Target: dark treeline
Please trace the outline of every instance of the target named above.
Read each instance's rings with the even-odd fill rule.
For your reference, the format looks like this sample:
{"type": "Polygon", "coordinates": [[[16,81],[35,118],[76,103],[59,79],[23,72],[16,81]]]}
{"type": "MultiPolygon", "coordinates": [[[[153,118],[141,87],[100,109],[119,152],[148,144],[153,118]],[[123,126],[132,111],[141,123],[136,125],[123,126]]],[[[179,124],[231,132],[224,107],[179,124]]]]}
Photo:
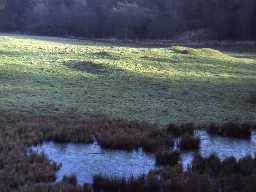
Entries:
{"type": "Polygon", "coordinates": [[[137,39],[152,38],[172,38],[189,31],[206,34],[206,39],[256,40],[256,0],[0,0],[0,31],[15,31],[39,34],[62,35],[72,35],[93,38],[108,38],[112,37],[119,38],[133,38],[137,39]]]}

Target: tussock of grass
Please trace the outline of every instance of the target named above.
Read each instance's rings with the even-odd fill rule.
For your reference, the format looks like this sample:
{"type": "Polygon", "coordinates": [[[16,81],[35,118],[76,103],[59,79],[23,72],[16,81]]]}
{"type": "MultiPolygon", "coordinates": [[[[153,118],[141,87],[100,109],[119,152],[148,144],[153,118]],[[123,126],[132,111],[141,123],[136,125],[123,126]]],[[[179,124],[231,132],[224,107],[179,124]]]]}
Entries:
{"type": "Polygon", "coordinates": [[[225,124],[219,125],[213,123],[209,126],[207,130],[209,134],[220,135],[220,136],[231,137],[237,138],[250,139],[251,135],[251,130],[252,132],[253,125],[249,123],[227,122],[225,124]]]}
{"type": "Polygon", "coordinates": [[[95,130],[97,140],[102,147],[108,149],[118,149],[130,151],[131,150],[135,150],[139,148],[142,148],[144,152],[151,153],[155,152],[159,150],[166,149],[173,145],[173,141],[171,137],[167,134],[165,130],[153,128],[151,125],[142,123],[138,124],[130,122],[125,123],[123,122],[122,126],[118,127],[118,123],[115,127],[115,122],[113,122],[108,129],[100,129],[99,131],[95,130]]]}
{"type": "MultiPolygon", "coordinates": [[[[195,171],[203,172],[207,172],[213,175],[218,176],[227,176],[236,175],[249,176],[255,174],[256,168],[256,159],[251,156],[246,156],[238,160],[237,160],[233,157],[229,157],[221,161],[216,155],[212,155],[206,158],[204,158],[199,155],[197,155],[194,159],[192,163],[192,169],[195,171]]],[[[243,181],[239,181],[237,182],[241,182],[243,181]]]]}
{"type": "Polygon", "coordinates": [[[180,159],[180,153],[176,151],[173,152],[169,151],[161,151],[163,152],[158,152],[156,155],[156,164],[159,165],[168,166],[172,166],[177,165],[180,159]]]}
{"type": "Polygon", "coordinates": [[[198,150],[200,147],[200,138],[190,135],[186,134],[182,136],[181,136],[180,140],[178,144],[178,145],[181,150],[187,150],[185,151],[194,150],[198,150]]]}
{"type": "Polygon", "coordinates": [[[127,192],[131,191],[140,192],[138,191],[144,192],[148,191],[148,189],[146,185],[145,186],[146,181],[144,176],[143,176],[139,178],[131,178],[127,180],[128,179],[122,178],[108,178],[101,176],[95,176],[94,179],[93,190],[94,192],[109,191],[109,192],[114,191],[119,192],[117,191],[127,192]]]}
{"type": "Polygon", "coordinates": [[[167,128],[167,132],[174,135],[175,136],[180,136],[184,134],[186,134],[193,135],[194,133],[195,128],[193,123],[189,123],[178,125],[176,125],[172,123],[168,125],[167,128]]]}
{"type": "Polygon", "coordinates": [[[182,172],[179,166],[173,167],[163,167],[158,171],[149,173],[151,174],[137,178],[123,179],[111,178],[100,176],[95,177],[93,186],[95,191],[100,191],[104,192],[113,191],[125,191],[170,192],[168,191],[177,192],[215,192],[220,191],[231,192],[235,191],[244,192],[253,192],[256,186],[254,181],[256,169],[255,159],[249,156],[246,157],[238,161],[232,158],[228,158],[222,162],[214,154],[207,158],[204,158],[199,155],[193,160],[193,166],[189,171],[182,172]]]}

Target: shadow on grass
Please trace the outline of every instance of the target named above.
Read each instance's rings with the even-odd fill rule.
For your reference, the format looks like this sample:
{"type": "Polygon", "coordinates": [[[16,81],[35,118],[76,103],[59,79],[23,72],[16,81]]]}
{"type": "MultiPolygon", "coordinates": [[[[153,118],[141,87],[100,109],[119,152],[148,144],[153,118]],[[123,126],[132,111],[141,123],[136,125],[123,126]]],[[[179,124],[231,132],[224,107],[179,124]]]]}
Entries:
{"type": "Polygon", "coordinates": [[[73,62],[65,63],[65,67],[66,66],[71,69],[73,69],[84,72],[95,74],[104,74],[106,71],[106,67],[103,65],[94,63],[90,61],[79,61],[77,62],[73,62]]]}
{"type": "Polygon", "coordinates": [[[98,63],[96,63],[92,61],[75,61],[71,62],[67,62],[63,64],[68,67],[70,69],[82,72],[84,72],[96,75],[104,75],[106,76],[113,73],[121,75],[126,73],[125,71],[117,67],[106,65],[98,63]]]}

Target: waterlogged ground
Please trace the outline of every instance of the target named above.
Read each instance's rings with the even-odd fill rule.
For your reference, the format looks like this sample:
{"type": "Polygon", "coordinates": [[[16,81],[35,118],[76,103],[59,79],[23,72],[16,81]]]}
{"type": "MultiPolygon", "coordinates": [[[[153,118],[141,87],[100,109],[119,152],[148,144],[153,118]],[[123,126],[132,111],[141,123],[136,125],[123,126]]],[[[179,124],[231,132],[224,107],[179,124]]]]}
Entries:
{"type": "MultiPolygon", "coordinates": [[[[128,178],[132,176],[136,177],[147,174],[151,170],[155,169],[156,167],[154,156],[146,154],[140,150],[131,152],[107,150],[103,150],[100,146],[95,143],[93,144],[57,144],[52,142],[48,142],[41,145],[34,146],[33,151],[46,153],[49,159],[63,165],[57,173],[57,181],[61,180],[63,176],[74,175],[76,176],[80,184],[93,182],[93,176],[97,175],[101,175],[109,177],[113,177],[128,178]]],[[[204,157],[209,157],[210,155],[215,154],[222,160],[228,157],[235,157],[236,159],[240,159],[248,155],[254,156],[256,152],[256,131],[252,132],[251,140],[247,140],[231,138],[227,138],[218,136],[210,136],[204,131],[199,131],[195,134],[200,138],[201,142],[199,152],[204,157]]],[[[191,165],[194,156],[194,152],[182,152],[180,159],[184,169],[191,165]]]]}
{"type": "Polygon", "coordinates": [[[116,43],[108,43],[60,38],[16,35],[0,35],[0,111],[11,111],[42,115],[58,114],[63,112],[70,111],[86,114],[103,114],[115,118],[144,120],[161,124],[187,122],[203,123],[239,120],[243,121],[256,119],[256,106],[248,101],[251,92],[256,90],[256,62],[253,51],[251,54],[231,52],[234,58],[227,55],[217,54],[206,51],[191,51],[186,52],[170,49],[171,45],[164,48],[144,47],[124,45],[120,46],[116,43]]]}

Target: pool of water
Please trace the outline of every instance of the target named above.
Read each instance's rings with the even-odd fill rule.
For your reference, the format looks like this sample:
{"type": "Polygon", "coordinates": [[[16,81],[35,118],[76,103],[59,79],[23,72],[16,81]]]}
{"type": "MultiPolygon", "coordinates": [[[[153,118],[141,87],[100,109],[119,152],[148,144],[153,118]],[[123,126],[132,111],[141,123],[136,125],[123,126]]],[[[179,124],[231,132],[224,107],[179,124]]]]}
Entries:
{"type": "MultiPolygon", "coordinates": [[[[79,184],[87,183],[91,184],[93,181],[93,176],[98,175],[103,175],[111,177],[122,177],[127,178],[132,176],[136,177],[148,173],[150,170],[155,169],[155,159],[153,155],[144,154],[141,150],[138,151],[128,152],[116,150],[103,150],[97,143],[91,144],[59,144],[51,142],[47,142],[33,147],[32,150],[38,152],[43,152],[48,155],[48,158],[62,164],[61,168],[57,173],[57,181],[61,180],[64,175],[74,175],[77,177],[79,184]]],[[[256,152],[256,132],[253,132],[250,140],[246,140],[230,138],[226,138],[218,136],[213,136],[209,135],[204,131],[197,131],[196,135],[200,137],[201,143],[199,152],[202,156],[206,157],[214,153],[222,160],[228,157],[233,156],[237,159],[241,158],[247,155],[251,155],[254,156],[256,152]]],[[[181,153],[181,162],[185,170],[192,163],[194,153],[192,152],[181,153]]]]}
{"type": "Polygon", "coordinates": [[[148,155],[144,153],[140,150],[139,151],[127,152],[123,151],[103,150],[97,143],[91,144],[57,144],[52,142],[48,142],[33,147],[32,150],[40,153],[43,152],[48,155],[49,159],[53,160],[58,163],[62,163],[61,169],[57,173],[57,181],[61,180],[64,175],[74,175],[78,178],[78,183],[82,184],[85,183],[92,184],[93,180],[93,176],[98,175],[104,175],[114,177],[122,177],[127,178],[132,176],[136,177],[145,174],[149,173],[149,171],[155,168],[155,160],[153,155],[148,155]]]}
{"type": "MultiPolygon", "coordinates": [[[[198,131],[194,134],[199,137],[201,141],[200,145],[200,149],[199,153],[204,157],[208,157],[212,154],[215,154],[222,160],[226,159],[225,158],[233,156],[237,159],[239,159],[247,155],[255,156],[256,150],[256,132],[254,131],[252,132],[251,139],[249,140],[232,138],[209,135],[206,131],[198,131]]],[[[183,165],[184,169],[185,168],[192,163],[194,153],[192,152],[186,152],[188,153],[183,153],[181,156],[181,161],[183,165]]]]}

